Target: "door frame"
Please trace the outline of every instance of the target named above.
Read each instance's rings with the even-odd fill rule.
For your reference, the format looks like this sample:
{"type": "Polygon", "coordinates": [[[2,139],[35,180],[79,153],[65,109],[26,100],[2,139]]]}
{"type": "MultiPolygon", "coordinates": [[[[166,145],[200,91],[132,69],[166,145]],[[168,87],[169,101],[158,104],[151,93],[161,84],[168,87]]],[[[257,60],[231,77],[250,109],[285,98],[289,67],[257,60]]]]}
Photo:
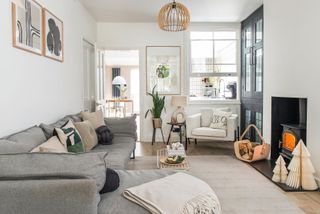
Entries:
{"type": "Polygon", "coordinates": [[[105,46],[100,50],[109,51],[127,51],[134,50],[139,52],[139,67],[138,65],[139,71],[139,82],[140,80],[139,93],[140,99],[139,103],[140,129],[139,131],[140,141],[142,140],[143,128],[142,123],[143,125],[143,117],[141,117],[145,114],[142,114],[143,109],[142,108],[144,105],[143,100],[142,93],[145,88],[146,87],[142,87],[147,83],[144,82],[145,80],[144,76],[146,75],[144,70],[143,69],[145,65],[144,64],[144,56],[145,58],[144,48],[134,46],[126,47],[121,47],[113,46],[107,47],[109,46],[105,46]]]}

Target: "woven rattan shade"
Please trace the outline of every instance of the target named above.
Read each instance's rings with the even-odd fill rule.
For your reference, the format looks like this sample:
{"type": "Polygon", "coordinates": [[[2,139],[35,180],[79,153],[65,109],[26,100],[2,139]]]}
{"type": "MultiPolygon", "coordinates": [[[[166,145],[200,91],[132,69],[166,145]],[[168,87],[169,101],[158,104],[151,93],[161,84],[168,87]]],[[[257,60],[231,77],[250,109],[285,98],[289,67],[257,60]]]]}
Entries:
{"type": "Polygon", "coordinates": [[[174,32],[186,30],[189,25],[190,21],[190,15],[188,10],[185,6],[180,3],[176,3],[174,0],[174,2],[167,4],[161,8],[161,9],[158,16],[158,23],[161,29],[167,31],[172,31],[174,32]]]}

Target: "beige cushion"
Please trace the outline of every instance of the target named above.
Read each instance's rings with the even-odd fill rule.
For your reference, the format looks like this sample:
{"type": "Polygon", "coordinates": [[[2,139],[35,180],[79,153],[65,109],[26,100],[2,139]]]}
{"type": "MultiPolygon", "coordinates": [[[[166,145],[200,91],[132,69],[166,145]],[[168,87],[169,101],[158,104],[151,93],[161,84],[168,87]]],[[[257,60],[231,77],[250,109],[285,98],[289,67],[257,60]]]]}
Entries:
{"type": "Polygon", "coordinates": [[[49,139],[49,140],[38,146],[34,148],[31,152],[31,153],[38,152],[42,152],[59,153],[68,153],[67,149],[59,140],[56,136],[54,136],[49,139]]]}
{"type": "Polygon", "coordinates": [[[210,128],[217,129],[227,129],[227,123],[228,119],[232,114],[232,112],[228,112],[217,110],[216,110],[213,112],[212,121],[210,125],[210,128]]]}
{"type": "Polygon", "coordinates": [[[93,112],[92,113],[86,112],[81,112],[81,116],[83,120],[88,120],[93,125],[94,129],[96,129],[100,127],[105,125],[104,120],[103,112],[100,109],[99,111],[93,112]]]}
{"type": "Polygon", "coordinates": [[[85,151],[89,151],[93,149],[98,143],[98,139],[94,128],[90,121],[86,120],[87,121],[79,122],[78,122],[74,124],[80,135],[84,143],[85,149],[85,151]]]}
{"type": "Polygon", "coordinates": [[[202,128],[197,128],[192,130],[192,135],[200,136],[215,137],[219,137],[223,138],[227,136],[227,131],[224,129],[214,129],[207,127],[200,127],[202,128]]]}

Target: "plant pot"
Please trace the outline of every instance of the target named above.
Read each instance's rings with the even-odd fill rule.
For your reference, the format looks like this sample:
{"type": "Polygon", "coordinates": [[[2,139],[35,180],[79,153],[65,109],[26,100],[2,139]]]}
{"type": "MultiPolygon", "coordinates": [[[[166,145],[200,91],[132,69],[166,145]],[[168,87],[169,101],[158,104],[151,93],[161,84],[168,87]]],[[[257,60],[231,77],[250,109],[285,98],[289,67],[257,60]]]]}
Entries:
{"type": "Polygon", "coordinates": [[[160,118],[154,118],[152,119],[153,121],[153,127],[156,128],[162,128],[162,119],[160,118]]]}

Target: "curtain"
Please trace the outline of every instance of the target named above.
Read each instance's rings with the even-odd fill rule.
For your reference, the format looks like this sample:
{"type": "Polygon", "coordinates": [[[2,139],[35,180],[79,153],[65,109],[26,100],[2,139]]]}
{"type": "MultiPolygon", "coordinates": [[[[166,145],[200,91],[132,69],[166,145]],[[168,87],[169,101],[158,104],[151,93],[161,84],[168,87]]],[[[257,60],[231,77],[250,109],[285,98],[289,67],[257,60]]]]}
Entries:
{"type": "MultiPolygon", "coordinates": [[[[116,98],[120,97],[120,90],[116,85],[112,85],[112,96],[116,98]]],[[[120,76],[120,68],[112,68],[112,81],[116,76],[120,76]]]]}

